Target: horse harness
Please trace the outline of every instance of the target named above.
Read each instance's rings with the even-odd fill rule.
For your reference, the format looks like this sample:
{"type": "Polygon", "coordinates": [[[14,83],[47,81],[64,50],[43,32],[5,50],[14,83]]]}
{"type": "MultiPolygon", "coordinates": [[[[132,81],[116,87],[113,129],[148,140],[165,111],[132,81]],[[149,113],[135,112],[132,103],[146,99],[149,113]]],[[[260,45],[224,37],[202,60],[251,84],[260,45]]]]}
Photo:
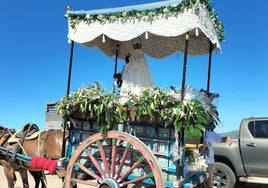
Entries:
{"type": "Polygon", "coordinates": [[[12,160],[13,162],[17,159],[15,157],[17,153],[21,153],[24,152],[23,146],[22,146],[24,141],[30,136],[36,132],[40,131],[39,130],[38,126],[35,124],[27,123],[20,132],[16,133],[15,138],[19,140],[15,142],[18,144],[13,144],[8,147],[14,152],[14,154],[11,158],[11,162],[12,160]]]}
{"type": "Polygon", "coordinates": [[[8,140],[11,136],[12,135],[16,132],[15,129],[13,129],[3,128],[0,132],[0,147],[4,147],[8,140]]]}

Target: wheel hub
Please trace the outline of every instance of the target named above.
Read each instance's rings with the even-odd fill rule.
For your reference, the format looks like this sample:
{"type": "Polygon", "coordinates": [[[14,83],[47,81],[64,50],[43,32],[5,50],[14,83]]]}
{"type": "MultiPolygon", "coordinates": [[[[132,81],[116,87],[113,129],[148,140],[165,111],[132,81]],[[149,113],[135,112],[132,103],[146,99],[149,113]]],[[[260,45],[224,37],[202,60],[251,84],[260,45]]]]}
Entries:
{"type": "Polygon", "coordinates": [[[108,179],[104,179],[101,183],[99,187],[100,188],[120,188],[118,182],[113,179],[109,178],[108,179]]]}
{"type": "Polygon", "coordinates": [[[219,184],[220,186],[221,179],[218,175],[217,177],[216,175],[215,180],[218,186],[219,184]]]}

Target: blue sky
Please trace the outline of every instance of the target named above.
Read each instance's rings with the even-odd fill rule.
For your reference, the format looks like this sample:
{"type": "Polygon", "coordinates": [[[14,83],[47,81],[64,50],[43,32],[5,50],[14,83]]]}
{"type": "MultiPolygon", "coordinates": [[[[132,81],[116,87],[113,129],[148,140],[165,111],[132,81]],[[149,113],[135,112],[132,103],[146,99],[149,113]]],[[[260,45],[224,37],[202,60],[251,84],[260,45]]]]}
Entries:
{"type": "MultiPolygon", "coordinates": [[[[11,0],[0,2],[0,20],[1,26],[0,35],[0,125],[7,127],[19,129],[29,122],[36,123],[42,130],[45,120],[45,103],[57,101],[66,94],[70,46],[67,42],[67,21],[64,16],[68,4],[75,10],[85,10],[129,5],[156,1],[150,0],[101,0],[97,1],[81,0],[48,0],[44,1],[38,0],[11,0]]],[[[266,84],[268,80],[267,49],[268,37],[267,20],[268,14],[267,10],[268,2],[263,0],[257,2],[240,0],[232,1],[213,0],[212,4],[225,27],[226,40],[221,45],[223,54],[213,53],[210,92],[220,93],[220,98],[216,101],[222,123],[216,130],[220,133],[239,129],[239,125],[242,118],[254,116],[267,116],[268,97],[268,90],[266,84]]],[[[109,58],[96,49],[87,49],[76,44],[74,48],[73,70],[72,74],[71,91],[95,81],[100,81],[108,88],[112,88],[112,81],[114,58],[109,58]]],[[[159,60],[146,57],[155,83],[163,87],[173,86],[180,87],[181,83],[183,54],[174,54],[169,57],[159,60]]],[[[198,89],[206,87],[208,55],[199,57],[189,57],[188,62],[186,83],[198,89]]],[[[124,61],[119,61],[119,70],[122,66],[124,61]]]]}

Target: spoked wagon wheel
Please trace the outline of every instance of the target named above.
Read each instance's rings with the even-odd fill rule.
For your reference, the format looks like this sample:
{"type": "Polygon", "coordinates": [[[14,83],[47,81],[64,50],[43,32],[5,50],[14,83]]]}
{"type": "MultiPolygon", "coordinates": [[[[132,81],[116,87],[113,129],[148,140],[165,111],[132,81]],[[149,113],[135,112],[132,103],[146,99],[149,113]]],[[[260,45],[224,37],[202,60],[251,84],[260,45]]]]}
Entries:
{"type": "Polygon", "coordinates": [[[105,137],[100,133],[94,134],[81,143],[81,144],[75,151],[68,164],[64,187],[69,188],[75,186],[79,187],[83,185],[87,185],[87,187],[112,188],[124,188],[148,186],[150,187],[161,188],[165,187],[163,182],[161,170],[154,156],[144,143],[139,140],[139,139],[124,132],[114,131],[109,131],[105,137]],[[85,176],[81,176],[82,173],[85,176]]]}

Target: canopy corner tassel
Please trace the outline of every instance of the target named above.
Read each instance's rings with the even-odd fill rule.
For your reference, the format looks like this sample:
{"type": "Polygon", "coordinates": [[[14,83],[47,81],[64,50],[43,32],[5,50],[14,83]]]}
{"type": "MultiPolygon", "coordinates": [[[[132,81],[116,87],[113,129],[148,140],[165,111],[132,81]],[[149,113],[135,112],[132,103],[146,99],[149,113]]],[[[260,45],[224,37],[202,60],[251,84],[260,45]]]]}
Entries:
{"type": "Polygon", "coordinates": [[[195,30],[195,34],[197,38],[199,35],[199,30],[196,26],[195,30]]]}
{"type": "Polygon", "coordinates": [[[103,34],[102,38],[102,42],[105,43],[106,42],[105,39],[105,35],[103,34]]]}
{"type": "Polygon", "coordinates": [[[145,34],[145,39],[148,39],[148,31],[146,31],[145,34]]]}

